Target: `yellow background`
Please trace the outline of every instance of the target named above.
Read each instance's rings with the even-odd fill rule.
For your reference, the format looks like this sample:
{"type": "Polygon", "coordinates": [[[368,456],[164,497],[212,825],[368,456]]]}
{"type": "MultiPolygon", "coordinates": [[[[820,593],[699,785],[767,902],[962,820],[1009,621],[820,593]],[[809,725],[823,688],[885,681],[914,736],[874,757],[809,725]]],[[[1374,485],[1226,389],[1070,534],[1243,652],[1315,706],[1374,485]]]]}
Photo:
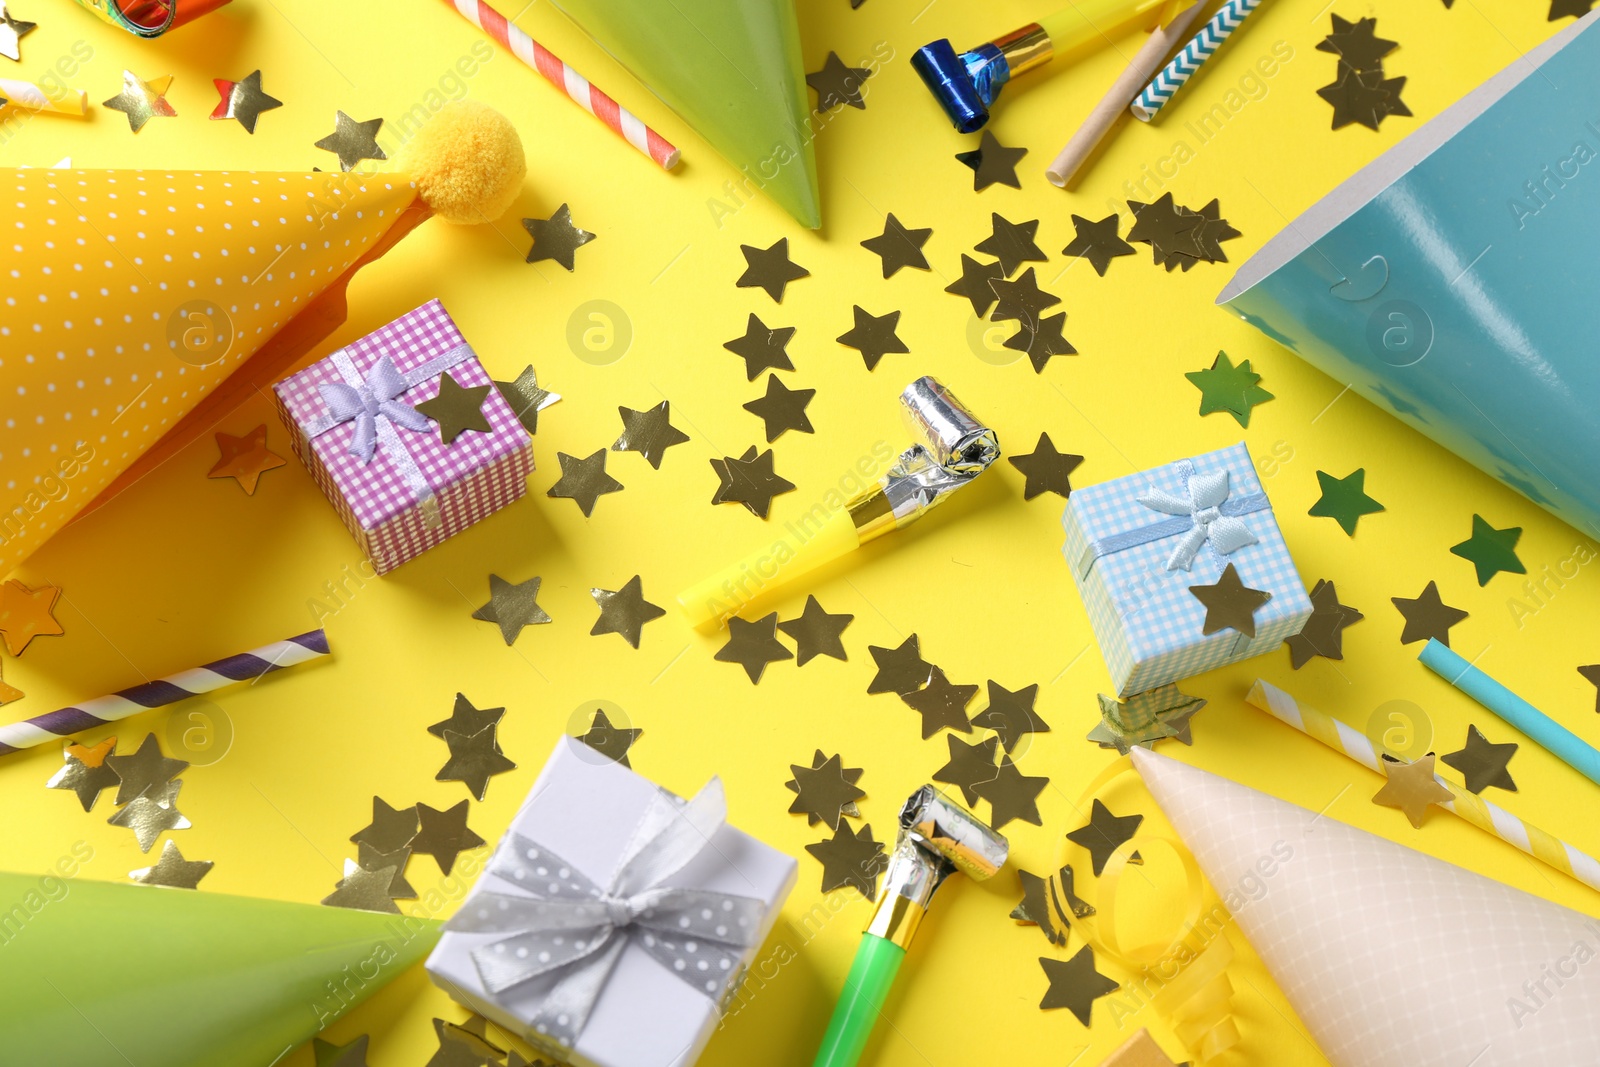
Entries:
{"type": "MultiPolygon", "coordinates": [[[[758,688],[674,616],[647,625],[641,651],[588,631],[597,614],[588,592],[639,575],[658,604],[804,510],[879,440],[904,447],[895,395],[915,375],[936,373],[998,431],[1009,453],[1029,452],[1040,431],[1087,459],[1073,478],[1087,485],[1239,440],[1249,442],[1307,586],[1326,576],[1367,619],[1345,632],[1345,659],[1290,671],[1286,650],[1193,680],[1185,688],[1210,699],[1181,758],[1595,915],[1600,903],[1588,890],[1439,812],[1420,833],[1369,800],[1376,778],[1240,703],[1257,673],[1359,727],[1386,701],[1414,701],[1432,721],[1438,751],[1459,749],[1470,721],[1496,741],[1522,739],[1419,667],[1388,597],[1415,596],[1429,579],[1472,616],[1453,631],[1456,648],[1589,739],[1599,741],[1591,689],[1573,668],[1600,658],[1592,633],[1600,598],[1594,564],[1537,603],[1507,574],[1478,589],[1469,563],[1449,554],[1477,510],[1496,526],[1525,528],[1517,550],[1533,576],[1570,558],[1579,535],[1210,305],[1232,265],[1165,274],[1141,256],[1115,261],[1107,278],[1056,253],[1072,238],[1070,212],[1094,217],[1183,139],[1195,153],[1164,186],[1193,208],[1215,198],[1244,236],[1224,247],[1235,264],[1343,178],[1549,34],[1542,0],[1333,6],[1345,18],[1379,15],[1379,34],[1402,44],[1384,62],[1417,117],[1333,132],[1315,89],[1333,80],[1335,57],[1313,50],[1329,19],[1311,0],[1270,0],[1154,126],[1127,125],[1073,194],[1048,186],[1041,171],[1133,49],[1132,41],[1007,87],[990,128],[1006,143],[1027,146],[1022,188],[971,192],[971,173],[951,157],[976,142],[950,131],[908,64],[913,49],[938,35],[966,47],[1044,13],[1023,3],[809,0],[800,4],[806,68],[890,54],[867,86],[868,109],[827,115],[816,141],[826,227],[811,234],[759,197],[717,223],[709,204],[735,172],[546,2],[528,8],[519,23],[653,124],[685,152],[681,170],[664,174],[500,50],[464,87],[512,117],[529,151],[527,190],[501,222],[467,230],[432,221],[356,280],[349,321],[323,352],[439,296],[497,378],[531,363],[564,400],[541,415],[531,496],[384,579],[358,583],[355,545],[289,449],[266,396],[256,397],[216,428],[240,435],[263,421],[288,466],[265,474],[254,498],[206,474],[217,454],[208,437],[101,511],[53,538],[17,575],[60,586],[64,637],[41,638],[4,671],[28,698],[6,709],[18,718],[310,628],[320,600],[336,660],[219,694],[206,711],[234,733],[225,757],[186,772],[179,806],[196,825],[173,835],[187,857],[217,862],[201,889],[314,903],[330,892],[373,797],[445,807],[467,796],[460,785],[432,780],[447,752],[423,727],[447,715],[454,692],[508,710],[499,737],[519,769],[496,779],[469,821],[488,840],[498,838],[553,742],[586,701],[610,700],[643,732],[635,768],[681,793],[722,774],[737,825],[800,857],[800,883],[776,931],[798,954],[711,1043],[704,1065],[808,1064],[869,908],[852,893],[815,938],[794,925],[818,902],[819,867],[801,848],[824,835],[787,811],[789,769],[819,747],[865,769],[863,815],[885,840],[902,798],[945,762],[945,738],[919,740],[917,716],[891,695],[867,697],[868,649],[920,633],[924,654],[958,682],[1041,685],[1037,709],[1054,729],[1027,746],[1022,771],[1050,777],[1041,826],[1007,826],[1017,864],[1042,873],[1068,856],[1061,834],[1083,822],[1074,801],[1109,756],[1084,742],[1107,678],[1060,551],[1059,498],[1021,501],[1022,476],[1004,463],[914,531],[882,541],[808,584],[828,610],[857,616],[844,636],[851,659],[772,664],[758,688]],[[1061,297],[1079,356],[995,366],[968,346],[969,305],[940,291],[989,228],[989,210],[1040,222],[1041,285],[1061,297]],[[818,432],[777,441],[777,471],[797,484],[763,524],[738,507],[708,507],[716,480],[706,461],[762,441],[759,421],[739,407],[763,392],[721,343],[740,334],[749,311],[797,330],[786,385],[818,389],[808,412],[818,432]],[[559,450],[584,456],[616,439],[618,404],[643,409],[665,398],[690,438],[653,471],[637,453],[610,454],[607,469],[628,487],[585,519],[571,501],[547,499],[559,450]],[[1181,374],[1209,365],[1219,348],[1251,361],[1277,399],[1258,408],[1246,433],[1225,415],[1197,418],[1198,393],[1181,374]],[[540,602],[555,619],[506,648],[494,627],[472,620],[490,573],[544,580],[540,602]],[[548,217],[562,202],[598,239],[577,252],[577,272],[526,264],[521,216],[548,217]],[[1364,465],[1369,493],[1388,506],[1348,539],[1333,521],[1308,517],[1320,468],[1340,477],[1364,465]],[[600,366],[568,348],[568,317],[591,299],[622,307],[634,334],[625,357],[600,366]],[[783,235],[812,276],[792,285],[781,308],[756,289],[736,289],[742,241],[764,247],[783,235]],[[936,270],[880,278],[877,258],[859,247],[888,213],[935,232],[925,250],[936,270]],[[838,343],[856,301],[878,315],[899,308],[910,355],[888,355],[873,374],[838,343]],[[1294,54],[1205,145],[1183,126],[1225,97],[1282,40],[1294,54]]],[[[118,113],[32,118],[3,147],[10,163],[294,170],[333,163],[311,143],[331,131],[334,111],[393,120],[440,85],[480,35],[439,1],[242,0],[155,43],[120,34],[65,0],[27,0],[13,14],[40,23],[11,72],[37,76],[83,39],[95,53],[69,81],[98,102],[118,92],[124,66],[147,80],[172,73],[176,119],[155,119],[136,137],[118,113]],[[253,138],[236,123],[210,122],[214,79],[256,70],[285,107],[264,114],[253,138]]],[[[1171,1031],[1146,1008],[1119,1028],[1102,1000],[1087,1031],[1066,1012],[1039,1012],[1046,941],[1006,918],[1019,893],[1010,873],[989,884],[949,886],[914,949],[870,1061],[885,1067],[1001,1062],[1093,1063],[1143,1024],[1178,1054],[1171,1031]]],[[[129,834],[44,786],[60,755],[45,747],[0,766],[4,866],[42,872],[82,839],[95,850],[81,877],[115,880],[148,863],[129,834]]],[[[423,1064],[434,1049],[430,1018],[463,1015],[415,969],[332,1029],[335,1042],[371,1033],[373,1067],[423,1064]]],[[[1325,1063],[1241,937],[1236,1006],[1246,1042],[1224,1062],[1304,1067],[1325,1063]]],[[[1522,792],[1495,801],[1594,854],[1591,784],[1526,742],[1511,765],[1522,792]]],[[[1166,829],[1147,793],[1124,781],[1107,798],[1166,829]]],[[[126,751],[173,714],[156,712],[119,730],[126,751]]],[[[442,885],[432,859],[418,857],[409,878],[423,893],[442,885]]],[[[805,586],[774,603],[787,619],[803,605],[805,586]]],[[[1330,901],[1362,888],[1331,884],[1330,901]]]]}

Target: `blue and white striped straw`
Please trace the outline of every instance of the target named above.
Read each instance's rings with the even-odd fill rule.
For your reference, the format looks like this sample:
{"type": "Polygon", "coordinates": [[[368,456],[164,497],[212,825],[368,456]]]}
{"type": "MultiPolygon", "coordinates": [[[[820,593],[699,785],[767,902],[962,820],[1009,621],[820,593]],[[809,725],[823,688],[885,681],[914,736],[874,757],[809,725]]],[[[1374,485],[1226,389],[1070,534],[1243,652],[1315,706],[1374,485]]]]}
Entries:
{"type": "Polygon", "coordinates": [[[1260,4],[1261,0],[1228,0],[1138,96],[1130,106],[1131,112],[1138,120],[1148,122],[1162,109],[1187,81],[1260,4]]]}

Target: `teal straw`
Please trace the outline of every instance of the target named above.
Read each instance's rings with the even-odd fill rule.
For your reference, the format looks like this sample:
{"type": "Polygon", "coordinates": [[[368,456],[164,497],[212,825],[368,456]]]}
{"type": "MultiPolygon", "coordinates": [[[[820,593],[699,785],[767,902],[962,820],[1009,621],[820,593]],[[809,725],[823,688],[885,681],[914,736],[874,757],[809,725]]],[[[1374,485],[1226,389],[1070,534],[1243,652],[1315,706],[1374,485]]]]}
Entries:
{"type": "Polygon", "coordinates": [[[1436,639],[1430,639],[1418,657],[1424,665],[1592,781],[1600,785],[1600,752],[1566,728],[1498,682],[1436,639]]]}

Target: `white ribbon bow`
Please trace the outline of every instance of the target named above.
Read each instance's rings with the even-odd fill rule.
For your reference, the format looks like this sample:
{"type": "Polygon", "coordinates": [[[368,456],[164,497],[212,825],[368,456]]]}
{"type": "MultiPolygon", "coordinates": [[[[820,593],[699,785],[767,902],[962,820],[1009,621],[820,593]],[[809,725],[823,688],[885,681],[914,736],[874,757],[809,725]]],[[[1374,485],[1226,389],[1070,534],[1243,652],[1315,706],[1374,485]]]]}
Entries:
{"type": "Polygon", "coordinates": [[[398,399],[411,386],[389,357],[381,355],[358,386],[339,382],[320,383],[318,390],[329,411],[328,427],[352,421],[356,424],[347,450],[365,463],[370,463],[375,453],[380,419],[416,432],[427,432],[430,419],[398,399]]]}
{"type": "Polygon", "coordinates": [[[766,905],[760,900],[709,890],[660,885],[697,855],[727,818],[721,781],[713,777],[693,800],[684,805],[660,791],[642,818],[620,866],[607,887],[601,887],[557,855],[521,834],[508,834],[487,870],[527,894],[477,892],[443,928],[448,931],[507,935],[470,951],[486,990],[493,996],[556,970],[567,970],[543,999],[529,1022],[530,1038],[551,1039],[571,1050],[625,946],[636,944],[691,987],[715,1001],[738,973],[746,950],[759,936],[766,905]]]}
{"type": "Polygon", "coordinates": [[[1229,496],[1229,471],[1189,475],[1187,481],[1188,500],[1152,487],[1137,497],[1139,503],[1153,510],[1172,515],[1190,517],[1193,523],[1166,561],[1166,570],[1189,570],[1199,549],[1206,544],[1221,555],[1228,555],[1241,548],[1258,543],[1257,539],[1242,520],[1221,510],[1229,496]]]}

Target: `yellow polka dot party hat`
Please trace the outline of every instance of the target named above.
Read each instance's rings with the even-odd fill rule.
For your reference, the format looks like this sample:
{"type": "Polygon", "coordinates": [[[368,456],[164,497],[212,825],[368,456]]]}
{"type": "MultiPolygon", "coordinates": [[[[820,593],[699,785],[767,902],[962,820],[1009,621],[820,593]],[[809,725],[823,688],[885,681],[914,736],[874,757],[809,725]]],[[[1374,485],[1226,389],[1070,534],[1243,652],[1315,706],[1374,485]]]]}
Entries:
{"type": "Polygon", "coordinates": [[[522,145],[507,119],[482,104],[461,101],[442,110],[407,143],[393,170],[293,173],[42,169],[0,171],[18,220],[0,245],[0,459],[7,473],[0,487],[0,578],[72,518],[111,496],[205,431],[249,393],[281,377],[345,319],[345,289],[356,271],[433,214],[458,223],[492,222],[512,204],[526,175],[522,145]]]}

